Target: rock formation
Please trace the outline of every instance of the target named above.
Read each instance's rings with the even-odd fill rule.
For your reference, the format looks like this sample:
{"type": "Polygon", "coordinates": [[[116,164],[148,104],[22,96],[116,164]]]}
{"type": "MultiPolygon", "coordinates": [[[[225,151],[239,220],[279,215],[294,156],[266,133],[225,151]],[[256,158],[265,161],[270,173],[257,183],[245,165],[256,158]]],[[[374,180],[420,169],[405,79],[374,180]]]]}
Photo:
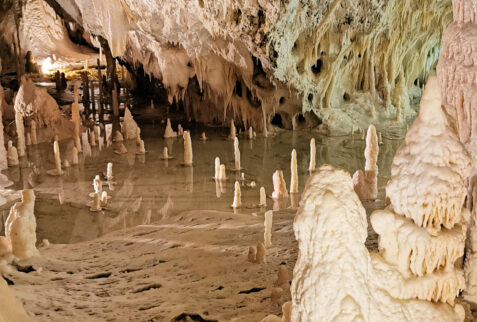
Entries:
{"type": "Polygon", "coordinates": [[[378,169],[377,162],[379,151],[378,139],[376,133],[376,129],[373,125],[369,125],[366,137],[366,147],[364,153],[366,162],[365,163],[365,169],[364,173],[360,170],[356,171],[353,177],[353,183],[355,191],[362,200],[373,200],[377,198],[378,169]]]}

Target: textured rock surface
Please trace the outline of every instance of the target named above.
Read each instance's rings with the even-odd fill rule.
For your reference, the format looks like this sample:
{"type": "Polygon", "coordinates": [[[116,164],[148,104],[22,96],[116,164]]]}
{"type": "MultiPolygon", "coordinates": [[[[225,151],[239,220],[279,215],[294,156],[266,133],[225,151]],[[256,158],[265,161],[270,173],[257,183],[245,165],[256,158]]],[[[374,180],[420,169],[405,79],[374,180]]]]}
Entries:
{"type": "Polygon", "coordinates": [[[366,213],[358,197],[354,191],[351,177],[346,171],[335,169],[328,165],[323,165],[308,181],[294,223],[294,229],[299,248],[298,258],[295,266],[291,288],[292,306],[291,321],[425,321],[429,320],[448,321],[463,321],[464,311],[460,305],[452,306],[442,303],[433,303],[429,301],[415,300],[425,294],[433,294],[433,278],[419,282],[405,280],[403,275],[392,264],[388,263],[378,254],[370,254],[364,245],[367,235],[367,226],[366,213]]]}
{"type": "MultiPolygon", "coordinates": [[[[450,0],[398,1],[301,1],[297,0],[281,1],[218,1],[196,0],[192,1],[98,0],[27,0],[22,31],[33,33],[37,27],[43,42],[50,44],[64,33],[56,20],[48,23],[40,19],[35,24],[30,17],[53,17],[46,3],[52,4],[64,19],[84,29],[84,39],[97,46],[94,35],[106,39],[113,54],[143,68],[146,73],[161,80],[168,92],[169,100],[184,101],[186,114],[200,121],[222,120],[235,117],[247,128],[251,125],[258,130],[262,130],[264,116],[269,122],[273,114],[280,113],[282,127],[306,126],[313,127],[323,121],[332,132],[350,132],[355,125],[365,129],[371,122],[377,124],[380,130],[413,114],[410,104],[411,98],[420,95],[419,85],[437,60],[442,31],[452,20],[450,0]],[[300,112],[306,121],[299,117],[300,112]]],[[[33,45],[24,45],[38,55],[33,45]]]]}

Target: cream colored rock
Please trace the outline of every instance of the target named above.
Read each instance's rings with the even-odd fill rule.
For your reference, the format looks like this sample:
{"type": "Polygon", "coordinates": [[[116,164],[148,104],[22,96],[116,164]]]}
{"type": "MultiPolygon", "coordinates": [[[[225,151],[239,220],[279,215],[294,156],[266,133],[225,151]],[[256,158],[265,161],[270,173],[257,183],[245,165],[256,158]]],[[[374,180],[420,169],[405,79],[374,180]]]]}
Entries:
{"type": "Polygon", "coordinates": [[[189,131],[185,131],[183,135],[184,141],[184,164],[187,165],[192,165],[193,161],[193,155],[191,139],[189,131]]]}
{"type": "Polygon", "coordinates": [[[101,198],[100,194],[96,193],[94,193],[92,206],[90,207],[90,211],[94,212],[98,212],[102,210],[101,203],[101,198]]]}
{"type": "Polygon", "coordinates": [[[208,139],[205,133],[206,132],[202,132],[200,140],[201,138],[202,141],[206,141],[208,139]]]}
{"type": "Polygon", "coordinates": [[[378,169],[377,162],[379,151],[379,146],[375,125],[369,125],[366,137],[366,146],[364,154],[366,160],[364,173],[359,169],[353,176],[353,183],[355,191],[362,200],[375,200],[377,197],[377,191],[378,169]]]}
{"type": "Polygon", "coordinates": [[[298,193],[298,181],[297,162],[297,154],[295,149],[293,149],[291,155],[291,172],[290,189],[290,193],[298,193]]]}
{"type": "Polygon", "coordinates": [[[282,170],[276,170],[273,175],[273,182],[274,190],[272,194],[272,198],[277,199],[287,198],[289,196],[286,188],[286,184],[284,179],[282,170]]]}
{"type": "Polygon", "coordinates": [[[391,168],[391,178],[386,188],[386,195],[392,205],[394,212],[410,218],[419,226],[427,229],[432,235],[436,235],[443,227],[450,229],[462,222],[462,208],[467,191],[463,183],[470,173],[472,162],[470,155],[455,134],[441,107],[440,89],[436,77],[430,76],[426,85],[421,101],[419,114],[409,129],[403,142],[396,152],[391,168]]]}
{"type": "Polygon", "coordinates": [[[177,132],[173,131],[170,120],[168,117],[167,122],[165,132],[163,136],[165,138],[177,137],[177,132]]]}
{"type": "Polygon", "coordinates": [[[108,201],[108,195],[106,191],[102,191],[100,200],[100,204],[101,208],[107,207],[108,201]]]}
{"type": "Polygon", "coordinates": [[[267,248],[271,246],[272,244],[271,238],[272,236],[273,213],[273,212],[274,211],[270,210],[266,212],[265,211],[264,218],[265,218],[264,223],[264,246],[267,248]]]}
{"type": "Polygon", "coordinates": [[[255,263],[256,261],[256,257],[257,251],[256,247],[252,246],[249,247],[248,256],[248,261],[252,263],[255,263]]]}
{"type": "Polygon", "coordinates": [[[129,108],[126,107],[125,109],[123,121],[123,132],[128,140],[136,139],[138,134],[138,127],[129,109],[129,108]]]}
{"type": "Polygon", "coordinates": [[[239,142],[237,137],[234,137],[234,160],[235,170],[241,170],[241,160],[239,146],[239,142]]]}
{"type": "Polygon", "coordinates": [[[36,247],[36,221],[34,213],[35,196],[33,190],[27,189],[22,191],[22,200],[14,204],[12,207],[5,223],[5,237],[10,240],[13,255],[23,259],[39,255],[39,253],[36,247]]]}
{"type": "Polygon", "coordinates": [[[310,141],[310,158],[309,169],[307,169],[311,172],[315,171],[316,167],[316,145],[315,140],[313,137],[310,141]]]}
{"type": "Polygon", "coordinates": [[[216,157],[214,163],[215,161],[214,166],[215,171],[214,178],[214,179],[218,180],[219,179],[220,167],[220,158],[218,157],[216,157]]]}
{"type": "Polygon", "coordinates": [[[266,249],[263,243],[259,242],[257,245],[256,250],[257,248],[256,259],[256,263],[262,264],[260,263],[266,263],[266,249]]]}
{"type": "Polygon", "coordinates": [[[262,187],[260,189],[260,201],[259,205],[262,207],[266,207],[267,203],[266,202],[266,194],[265,189],[266,188],[262,187]]]}
{"type": "Polygon", "coordinates": [[[234,190],[234,197],[232,205],[233,208],[238,208],[242,206],[241,197],[241,192],[240,183],[237,181],[235,181],[234,190]]]}
{"type": "Polygon", "coordinates": [[[15,166],[19,164],[19,160],[17,150],[15,146],[14,147],[12,141],[8,141],[7,157],[8,165],[9,166],[15,166]]]}
{"type": "Polygon", "coordinates": [[[106,179],[109,181],[113,179],[114,178],[113,173],[113,163],[109,162],[108,161],[107,166],[106,179]]]}
{"type": "Polygon", "coordinates": [[[62,169],[62,167],[60,151],[59,145],[57,140],[55,140],[53,144],[53,148],[55,163],[55,169],[49,170],[47,172],[48,174],[56,176],[63,175],[64,173],[62,169]]]}
{"type": "Polygon", "coordinates": [[[364,244],[367,237],[367,227],[366,212],[354,190],[350,175],[342,170],[335,169],[328,165],[323,165],[308,179],[294,222],[294,229],[299,249],[298,259],[295,265],[291,287],[292,303],[291,321],[351,321],[359,319],[361,321],[464,321],[464,310],[458,303],[453,306],[446,303],[432,303],[436,287],[441,291],[451,285],[447,284],[436,284],[436,279],[446,280],[447,276],[410,279],[405,279],[393,264],[386,262],[384,258],[377,254],[369,254],[364,244]],[[428,300],[415,300],[418,296],[428,300]],[[326,293],[322,290],[333,290],[326,293]]]}

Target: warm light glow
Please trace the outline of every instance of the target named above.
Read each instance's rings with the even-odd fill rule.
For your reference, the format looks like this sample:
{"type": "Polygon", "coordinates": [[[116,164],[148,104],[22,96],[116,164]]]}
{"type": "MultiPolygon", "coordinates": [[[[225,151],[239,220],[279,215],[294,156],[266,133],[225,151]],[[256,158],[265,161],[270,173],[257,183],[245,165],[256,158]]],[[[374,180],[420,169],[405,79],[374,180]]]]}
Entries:
{"type": "Polygon", "coordinates": [[[43,61],[42,66],[42,73],[45,74],[49,74],[53,72],[59,67],[57,63],[52,60],[51,57],[48,57],[43,61]]]}

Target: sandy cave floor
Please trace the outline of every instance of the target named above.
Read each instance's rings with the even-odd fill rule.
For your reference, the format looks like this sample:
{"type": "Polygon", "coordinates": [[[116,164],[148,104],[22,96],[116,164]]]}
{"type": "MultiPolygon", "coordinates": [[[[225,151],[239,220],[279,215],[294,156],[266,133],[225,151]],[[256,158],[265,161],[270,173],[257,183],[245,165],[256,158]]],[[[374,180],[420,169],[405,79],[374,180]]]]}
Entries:
{"type": "MultiPolygon", "coordinates": [[[[267,249],[267,264],[252,264],[247,261],[248,247],[263,240],[264,209],[257,208],[260,186],[264,186],[269,196],[272,191],[272,172],[282,168],[288,184],[290,176],[290,154],[292,147],[298,151],[299,185],[302,192],[308,175],[309,139],[314,136],[317,141],[317,165],[327,163],[347,169],[351,173],[364,167],[364,141],[361,136],[327,137],[309,131],[281,132],[269,138],[259,136],[252,140],[239,135],[243,166],[246,180],[242,184],[242,208],[234,212],[231,208],[234,181],[240,177],[240,172],[227,171],[228,180],[221,187],[212,180],[215,155],[231,169],[233,162],[233,142],[226,139],[228,129],[204,127],[183,123],[184,129],[191,129],[194,154],[194,167],[182,167],[183,138],[162,139],[164,124],[139,123],[148,154],[135,155],[136,141],[127,141],[128,154],[114,155],[115,144],[100,151],[95,147],[91,157],[82,157],[79,166],[69,168],[63,177],[52,177],[42,173],[55,166],[50,143],[28,148],[28,161],[21,167],[11,168],[4,172],[15,184],[8,188],[16,190],[33,185],[37,198],[35,208],[38,240],[45,238],[51,242],[50,248],[39,248],[42,256],[19,262],[16,267],[2,273],[31,316],[38,321],[86,320],[91,321],[155,321],[186,320],[188,313],[197,321],[257,321],[269,314],[281,314],[281,304],[290,299],[289,290],[285,291],[279,302],[272,302],[270,296],[280,264],[286,264],[291,278],[297,251],[292,225],[299,197],[275,204],[269,198],[267,210],[274,209],[272,247],[267,249]],[[94,175],[106,172],[106,162],[113,162],[116,185],[103,187],[112,197],[108,209],[97,213],[88,211],[94,175]],[[160,160],[163,146],[167,146],[174,159],[167,161],[160,160]],[[41,170],[41,176],[33,176],[27,166],[28,162],[36,164],[41,170]],[[198,140],[203,130],[210,139],[205,142],[198,140]],[[252,180],[258,185],[254,188],[248,187],[252,180]]],[[[368,213],[383,206],[384,186],[389,176],[389,166],[403,135],[389,133],[384,137],[379,156],[379,201],[364,203],[368,213]]],[[[69,156],[73,145],[71,140],[60,141],[62,156],[69,156]]],[[[376,249],[376,236],[369,226],[368,248],[376,249]]],[[[0,207],[0,214],[5,217],[14,200],[0,207]]],[[[139,109],[134,111],[138,120],[141,113],[139,109]]]]}

